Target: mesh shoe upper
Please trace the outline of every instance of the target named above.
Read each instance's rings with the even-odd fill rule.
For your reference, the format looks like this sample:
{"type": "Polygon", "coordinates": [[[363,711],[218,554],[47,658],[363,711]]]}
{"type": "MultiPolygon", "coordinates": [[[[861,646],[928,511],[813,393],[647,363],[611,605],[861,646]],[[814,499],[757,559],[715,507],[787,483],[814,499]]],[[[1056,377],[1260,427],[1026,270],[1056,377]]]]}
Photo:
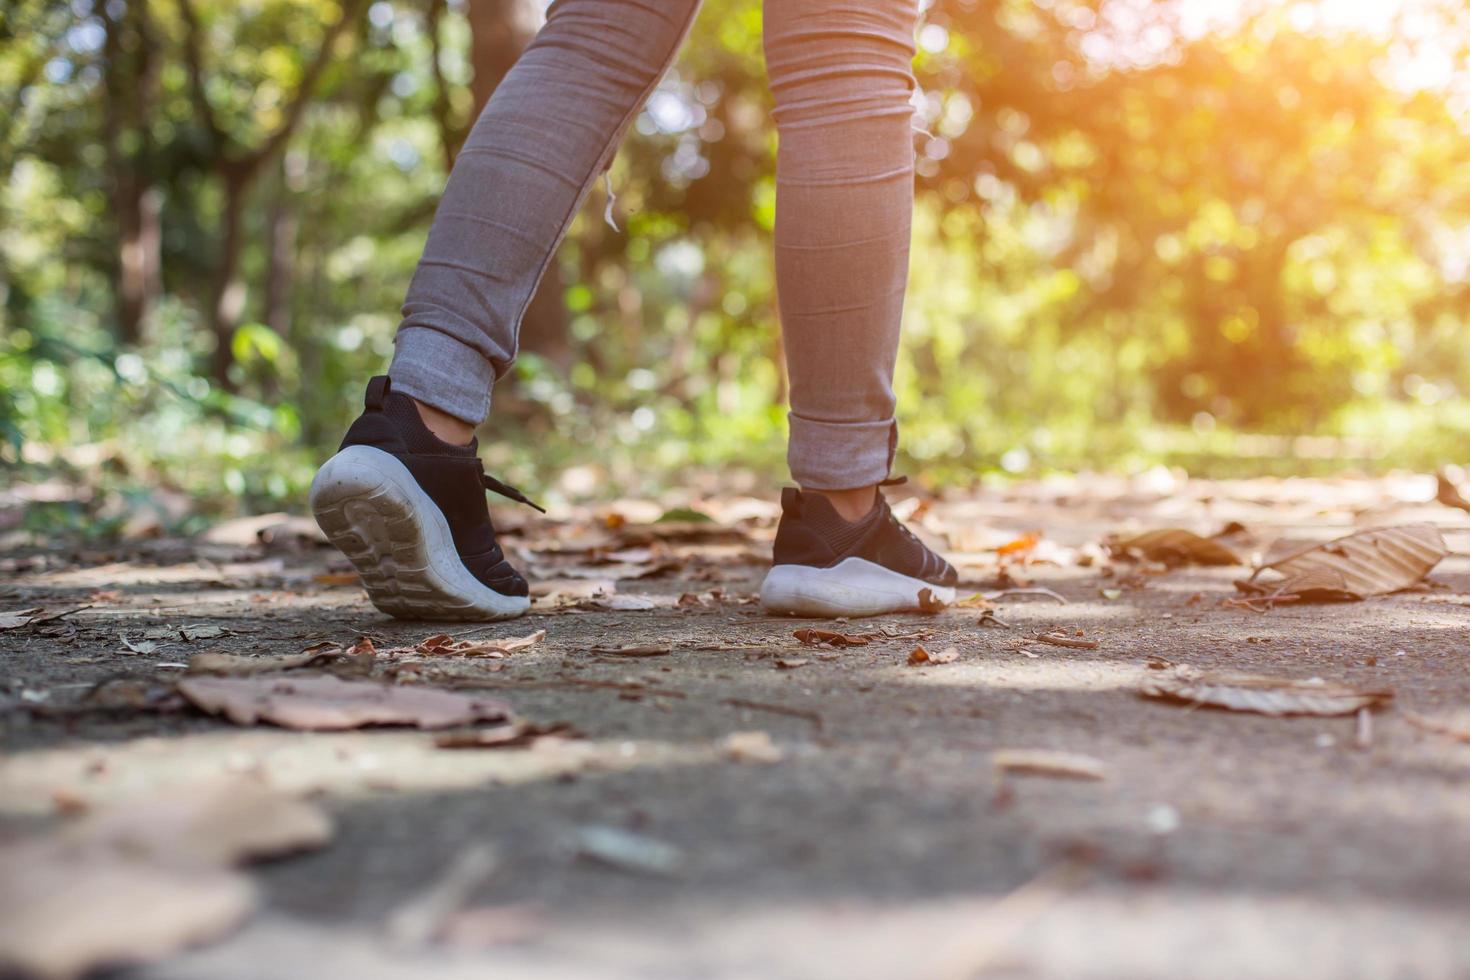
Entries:
{"type": "Polygon", "coordinates": [[[926,546],[893,515],[881,491],[870,513],[857,522],[848,522],[839,515],[825,497],[816,493],[805,494],[794,488],[785,488],[782,495],[782,514],[774,544],[774,563],[829,567],[849,557],[863,558],[898,573],[939,586],[954,586],[958,580],[957,573],[946,561],[926,546]]]}
{"type": "Polygon", "coordinates": [[[364,412],[349,429],[340,448],[356,445],[375,447],[397,458],[444,515],[461,561],[476,579],[495,592],[508,596],[525,596],[530,591],[524,578],[510,565],[496,539],[485,496],[486,487],[528,503],[519,492],[487,476],[477,455],[477,440],[464,447],[440,441],[423,422],[414,403],[406,396],[392,392],[388,377],[382,375],[369,381],[364,412]]]}

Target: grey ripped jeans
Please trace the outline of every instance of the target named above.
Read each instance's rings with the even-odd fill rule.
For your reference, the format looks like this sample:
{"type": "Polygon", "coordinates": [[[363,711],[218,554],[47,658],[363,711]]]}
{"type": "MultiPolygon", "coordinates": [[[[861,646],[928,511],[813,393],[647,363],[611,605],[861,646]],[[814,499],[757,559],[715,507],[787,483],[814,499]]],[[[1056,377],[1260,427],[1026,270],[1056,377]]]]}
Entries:
{"type": "MultiPolygon", "coordinates": [[[[872,485],[888,477],[896,441],[892,381],[907,274],[912,205],[911,66],[917,0],[765,0],[764,45],[779,137],[775,258],[780,314],[790,376],[789,463],[793,478],[806,489],[845,489],[872,485]]],[[[519,322],[554,251],[591,186],[613,157],[621,136],[675,56],[700,0],[555,0],[545,25],[494,93],[457,158],[406,299],[390,373],[395,389],[472,424],[487,417],[493,381],[507,371],[515,355],[519,322]]]]}

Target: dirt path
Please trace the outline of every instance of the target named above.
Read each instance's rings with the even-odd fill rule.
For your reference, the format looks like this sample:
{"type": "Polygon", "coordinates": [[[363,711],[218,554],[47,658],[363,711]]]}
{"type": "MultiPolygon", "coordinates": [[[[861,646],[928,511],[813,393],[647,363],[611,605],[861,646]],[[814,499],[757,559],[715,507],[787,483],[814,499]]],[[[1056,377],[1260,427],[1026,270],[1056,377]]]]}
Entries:
{"type": "Polygon", "coordinates": [[[528,748],[444,750],[430,733],[390,730],[305,734],[146,706],[200,650],[269,655],[370,635],[380,650],[411,646],[438,629],[388,621],[327,574],[333,554],[278,534],[272,544],[158,542],[106,551],[17,550],[5,559],[3,608],[88,606],[61,619],[0,632],[0,835],[46,832],[71,811],[239,772],[317,795],[338,822],[329,847],[254,869],[266,902],[245,927],[228,938],[136,973],[196,980],[295,976],[434,977],[909,977],[1181,978],[1470,976],[1470,745],[1410,726],[1405,711],[1433,714],[1469,706],[1470,560],[1452,554],[1433,574],[1433,590],[1332,606],[1284,606],[1264,614],[1223,605],[1242,569],[1184,569],[1145,575],[1073,551],[1125,526],[1212,529],[1239,519],[1263,549],[1276,537],[1327,539],[1356,527],[1433,520],[1453,549],[1470,552],[1468,515],[1422,502],[1434,489],[1420,480],[1186,483],[1158,474],[1132,482],[1097,478],[981,494],[927,508],[919,523],[945,536],[977,588],[996,589],[996,549],[1031,527],[1046,532],[1036,556],[1058,560],[1015,570],[1069,600],[1030,595],[999,600],[995,627],[974,608],[850,623],[836,629],[879,634],[864,647],[803,647],[792,631],[814,623],[766,618],[752,602],[770,513],[755,502],[712,502],[722,525],[648,525],[588,519],[525,529],[517,541],[536,566],[581,583],[668,566],[618,583],[616,595],[695,596],[651,609],[563,609],[465,634],[478,639],[548,631],[541,643],[499,659],[379,655],[377,673],[418,669],[421,682],[494,692],[536,723],[569,722],[585,739],[545,739],[528,748]],[[1377,714],[1365,748],[1354,718],[1275,718],[1169,704],[1136,694],[1152,659],[1395,690],[1394,705],[1377,714]],[[455,941],[407,946],[386,941],[385,921],[481,846],[494,848],[496,868],[451,910],[455,941]],[[1085,752],[1107,767],[1102,781],[995,774],[990,753],[1005,748],[1085,752]],[[953,663],[908,667],[917,646],[959,652],[953,663]],[[1031,638],[1049,629],[1096,642],[1096,649],[1060,647],[1031,638]],[[758,737],[732,751],[729,735],[766,732],[780,758],[764,762],[758,737]],[[668,654],[634,657],[598,652],[620,646],[666,647],[668,654]],[[630,833],[606,854],[605,827],[630,833]]]}

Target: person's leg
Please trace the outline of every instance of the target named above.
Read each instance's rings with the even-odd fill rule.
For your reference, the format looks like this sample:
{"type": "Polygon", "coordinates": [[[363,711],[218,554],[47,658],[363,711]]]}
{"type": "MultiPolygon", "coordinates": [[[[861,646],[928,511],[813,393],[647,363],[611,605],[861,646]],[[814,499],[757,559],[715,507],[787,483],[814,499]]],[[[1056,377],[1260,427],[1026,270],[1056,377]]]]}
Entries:
{"type": "Polygon", "coordinates": [[[805,615],[863,615],[937,607],[953,600],[956,572],[894,518],[877,487],[889,476],[896,440],[892,383],[907,276],[913,188],[912,71],[917,0],[769,0],[765,5],[765,49],[780,139],[777,170],[776,270],[782,328],[790,376],[789,470],[802,489],[784,491],[772,567],[762,586],[761,599],[767,610],[805,615]]]}
{"type": "Polygon", "coordinates": [[[698,0],[556,0],[549,8],[547,22],[492,95],[458,155],[406,299],[389,374],[394,388],[433,410],[424,414],[436,430],[458,419],[467,433],[488,415],[491,384],[508,370],[516,354],[519,323],[557,246],[592,184],[609,162],[625,129],[673,59],[698,7],[698,0]]]}
{"type": "Polygon", "coordinates": [[[860,517],[873,503],[875,485],[888,477],[896,440],[892,381],[907,277],[913,189],[912,76],[917,0],[769,0],[765,6],[765,52],[780,139],[777,170],[776,271],[782,329],[790,376],[790,436],[788,459],[793,477],[804,489],[827,492],[843,516],[860,517]]]}
{"type": "Polygon", "coordinates": [[[497,544],[485,497],[486,488],[529,504],[520,492],[484,474],[472,429],[488,412],[491,385],[513,360],[520,320],[544,271],[588,189],[610,160],[622,133],[672,59],[698,7],[698,0],[555,0],[546,25],[494,93],[457,158],[407,297],[389,375],[369,382],[364,412],[350,428],[340,450],[320,468],[311,488],[311,508],[325,533],[352,561],[377,608],[399,617],[493,619],[520,615],[529,608],[528,585],[497,544]]]}

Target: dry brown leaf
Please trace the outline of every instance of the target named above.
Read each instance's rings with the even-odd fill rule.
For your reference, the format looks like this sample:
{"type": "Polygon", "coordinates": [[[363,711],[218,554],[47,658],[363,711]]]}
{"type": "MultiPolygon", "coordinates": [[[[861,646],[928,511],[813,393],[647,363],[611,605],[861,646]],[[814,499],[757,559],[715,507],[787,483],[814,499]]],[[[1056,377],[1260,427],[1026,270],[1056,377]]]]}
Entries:
{"type": "Polygon", "coordinates": [[[0,853],[0,971],[51,980],[72,980],[103,966],[145,964],[225,934],[242,922],[257,904],[256,891],[246,876],[228,869],[169,865],[136,859],[102,848],[81,848],[55,841],[9,845],[0,853]]]}
{"type": "Polygon", "coordinates": [[[512,713],[508,703],[497,699],[423,687],[389,686],[366,680],[344,680],[330,675],[268,676],[247,677],[199,677],[182,679],[177,686],[181,694],[202,711],[225,715],[232,723],[248,725],[261,721],[299,730],[342,730],[372,725],[409,725],[429,729],[509,719],[512,713]]]}
{"type": "Polygon", "coordinates": [[[563,609],[577,606],[591,599],[617,594],[616,581],[604,578],[592,580],[578,580],[559,578],[539,581],[531,584],[530,593],[537,609],[563,609]]]}
{"type": "Polygon", "coordinates": [[[1470,512],[1470,503],[1461,493],[1458,488],[1444,472],[1436,474],[1436,500],[1441,504],[1470,512]]]}
{"type": "Polygon", "coordinates": [[[675,563],[669,562],[647,563],[617,562],[599,564],[586,566],[570,566],[559,569],[560,575],[570,579],[599,579],[628,580],[648,577],[680,567],[675,563]]]}
{"type": "Polygon", "coordinates": [[[1023,555],[1034,550],[1043,537],[1040,531],[1027,531],[1018,537],[996,548],[997,555],[1004,557],[1023,555]]]}
{"type": "Polygon", "coordinates": [[[940,612],[947,608],[948,603],[938,598],[930,588],[921,588],[918,594],[918,604],[920,612],[931,613],[940,612]]]}
{"type": "Polygon", "coordinates": [[[34,607],[0,613],[0,631],[4,631],[47,622],[63,618],[84,609],[91,608],[90,604],[51,612],[42,607],[34,607]]]}
{"type": "Polygon", "coordinates": [[[65,827],[61,839],[77,845],[102,846],[133,857],[157,862],[223,866],[319,848],[332,839],[332,819],[317,805],[270,789],[244,778],[192,785],[187,790],[149,797],[137,802],[105,809],[65,827]]]}
{"type": "Polygon", "coordinates": [[[189,659],[186,673],[191,675],[208,674],[238,676],[246,676],[254,674],[279,672],[302,668],[317,658],[318,654],[305,652],[296,654],[254,656],[211,651],[193,655],[189,659]]]}
{"type": "Polygon", "coordinates": [[[1107,767],[1102,761],[1084,754],[1044,749],[1002,749],[991,753],[992,764],[999,773],[1018,773],[1090,780],[1101,780],[1107,778],[1107,767]]]}
{"type": "Polygon", "coordinates": [[[733,761],[766,764],[771,764],[781,761],[784,757],[784,752],[773,741],[768,732],[756,730],[731,733],[721,743],[724,754],[733,761]]]}
{"type": "Polygon", "coordinates": [[[819,628],[802,628],[794,631],[792,635],[803,644],[810,646],[823,644],[836,647],[863,646],[868,644],[872,639],[876,638],[876,634],[846,634],[819,628]]]}
{"type": "Polygon", "coordinates": [[[678,605],[679,597],[671,595],[641,595],[615,594],[608,596],[595,598],[584,604],[590,608],[624,612],[631,611],[647,611],[664,608],[673,608],[678,605]]]}
{"type": "Polygon", "coordinates": [[[1246,580],[1236,584],[1243,591],[1296,595],[1306,601],[1354,600],[1401,591],[1417,584],[1449,553],[1440,531],[1428,523],[1366,530],[1317,545],[1262,565],[1246,580]],[[1258,580],[1263,571],[1276,571],[1281,578],[1267,582],[1258,580]]]}
{"type": "Polygon", "coordinates": [[[561,722],[545,725],[539,725],[519,720],[493,727],[446,733],[435,738],[436,747],[452,749],[487,748],[516,748],[528,746],[545,737],[578,738],[579,734],[569,723],[561,722]]]}
{"type": "Polygon", "coordinates": [[[320,808],[241,778],[201,785],[104,809],[66,825],[57,835],[0,849],[0,973],[15,968],[25,975],[68,980],[103,966],[144,964],[225,933],[245,918],[257,903],[250,881],[227,866],[256,858],[273,857],[323,845],[332,837],[332,822],[320,808]]]}
{"type": "Polygon", "coordinates": [[[953,663],[959,659],[959,650],[954,647],[949,647],[936,653],[930,653],[923,645],[918,645],[911,652],[907,660],[908,666],[918,666],[930,664],[942,664],[953,663]]]}
{"type": "Polygon", "coordinates": [[[1326,683],[1318,679],[1304,681],[1257,675],[1201,672],[1186,665],[1179,665],[1172,673],[1146,678],[1140,690],[1143,695],[1194,705],[1207,705],[1237,711],[1276,716],[1299,715],[1324,716],[1350,715],[1365,707],[1377,707],[1394,697],[1389,689],[1362,689],[1326,683]]]}
{"type": "Polygon", "coordinates": [[[1240,556],[1232,549],[1215,538],[1207,538],[1185,529],[1169,528],[1145,532],[1128,538],[1114,538],[1108,542],[1109,549],[1115,554],[1140,556],[1146,560],[1162,562],[1171,566],[1189,565],[1222,566],[1243,564],[1240,556]]]}
{"type": "Polygon", "coordinates": [[[516,636],[500,638],[472,639],[457,640],[448,634],[437,634],[420,641],[415,648],[420,653],[472,657],[499,657],[534,646],[546,637],[547,630],[541,629],[524,636],[516,636]]]}

